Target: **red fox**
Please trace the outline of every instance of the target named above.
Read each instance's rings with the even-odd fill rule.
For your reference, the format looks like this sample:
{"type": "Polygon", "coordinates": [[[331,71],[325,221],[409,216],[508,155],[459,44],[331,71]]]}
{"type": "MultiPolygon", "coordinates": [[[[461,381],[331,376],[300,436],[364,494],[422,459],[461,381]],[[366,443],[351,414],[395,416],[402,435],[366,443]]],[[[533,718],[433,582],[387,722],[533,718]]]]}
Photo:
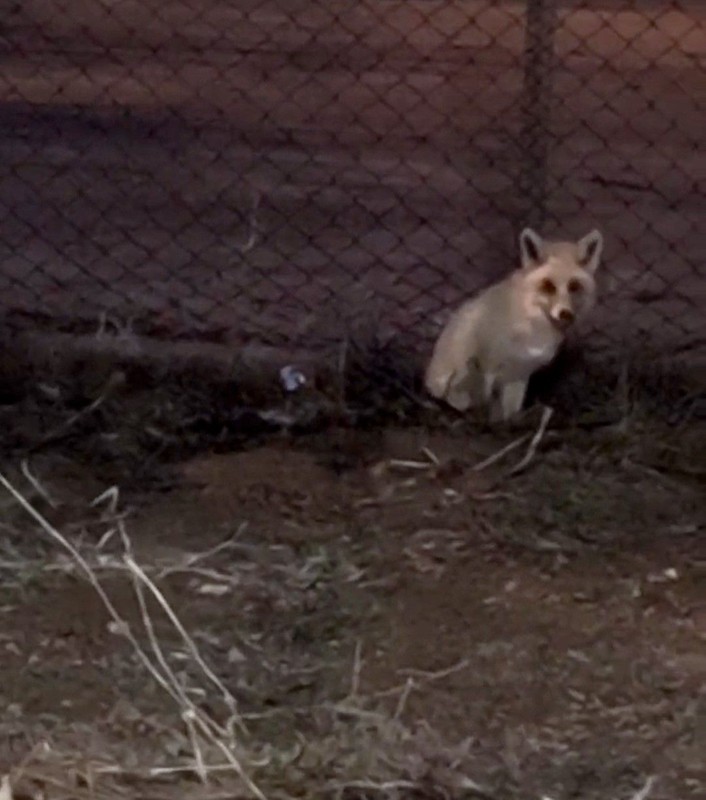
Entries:
{"type": "Polygon", "coordinates": [[[521,267],[504,279],[462,304],[451,316],[436,342],[425,376],[425,385],[430,394],[460,411],[482,404],[489,405],[491,420],[508,420],[522,409],[529,378],[533,373],[553,360],[570,327],[594,306],[596,295],[595,273],[599,264],[603,246],[603,236],[597,229],[575,242],[545,240],[528,227],[520,233],[521,267]]]}

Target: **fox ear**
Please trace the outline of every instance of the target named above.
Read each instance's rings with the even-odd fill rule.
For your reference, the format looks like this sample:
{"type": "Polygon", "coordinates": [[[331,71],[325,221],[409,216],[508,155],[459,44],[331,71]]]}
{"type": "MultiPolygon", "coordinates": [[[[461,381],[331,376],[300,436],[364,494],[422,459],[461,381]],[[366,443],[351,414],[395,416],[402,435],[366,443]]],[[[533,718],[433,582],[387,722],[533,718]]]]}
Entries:
{"type": "Polygon", "coordinates": [[[520,246],[522,269],[533,269],[541,264],[543,256],[543,239],[533,230],[529,228],[525,228],[521,233],[519,238],[520,246]]]}
{"type": "Polygon", "coordinates": [[[593,275],[599,264],[603,246],[603,236],[599,231],[595,229],[582,238],[577,242],[578,256],[578,261],[581,267],[593,275]]]}

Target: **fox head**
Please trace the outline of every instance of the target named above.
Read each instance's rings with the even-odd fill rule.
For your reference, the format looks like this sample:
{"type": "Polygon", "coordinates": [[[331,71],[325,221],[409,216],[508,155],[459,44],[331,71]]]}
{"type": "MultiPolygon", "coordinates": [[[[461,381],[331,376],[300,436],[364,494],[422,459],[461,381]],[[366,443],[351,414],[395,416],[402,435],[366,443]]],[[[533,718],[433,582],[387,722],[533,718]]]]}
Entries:
{"type": "Polygon", "coordinates": [[[599,264],[603,245],[603,236],[597,229],[575,242],[545,240],[531,229],[525,228],[520,235],[521,267],[522,282],[525,290],[525,301],[531,306],[544,312],[554,325],[562,330],[567,329],[593,306],[596,294],[595,273],[599,264]]]}

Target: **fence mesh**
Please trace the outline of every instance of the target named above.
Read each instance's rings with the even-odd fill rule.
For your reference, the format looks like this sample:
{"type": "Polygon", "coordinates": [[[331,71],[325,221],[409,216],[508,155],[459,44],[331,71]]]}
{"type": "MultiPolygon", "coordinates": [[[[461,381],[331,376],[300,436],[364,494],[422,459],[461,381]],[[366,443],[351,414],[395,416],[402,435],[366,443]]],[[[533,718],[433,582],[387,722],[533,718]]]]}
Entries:
{"type": "Polygon", "coordinates": [[[597,0],[271,0],[3,0],[0,27],[0,288],[5,319],[24,325],[91,330],[105,314],[145,335],[308,346],[339,340],[357,328],[422,352],[453,305],[516,265],[518,229],[529,222],[548,234],[578,235],[599,226],[606,238],[601,305],[594,317],[595,329],[608,344],[649,336],[671,350],[703,343],[706,162],[702,145],[706,121],[706,6],[701,2],[597,0]]]}

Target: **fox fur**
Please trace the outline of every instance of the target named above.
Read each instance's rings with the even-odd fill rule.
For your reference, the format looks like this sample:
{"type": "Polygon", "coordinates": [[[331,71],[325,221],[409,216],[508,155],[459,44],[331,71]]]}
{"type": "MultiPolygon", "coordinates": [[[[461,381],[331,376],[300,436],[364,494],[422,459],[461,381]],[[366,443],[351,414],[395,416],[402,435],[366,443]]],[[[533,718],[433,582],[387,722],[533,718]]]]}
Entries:
{"type": "Polygon", "coordinates": [[[595,304],[596,296],[595,274],[599,264],[603,247],[603,236],[597,229],[575,242],[545,240],[532,229],[525,228],[519,236],[521,266],[511,274],[461,305],[451,316],[436,342],[425,376],[425,386],[430,394],[460,411],[483,404],[489,406],[491,419],[508,420],[522,410],[529,379],[534,372],[550,363],[554,359],[568,332],[595,304]]]}

